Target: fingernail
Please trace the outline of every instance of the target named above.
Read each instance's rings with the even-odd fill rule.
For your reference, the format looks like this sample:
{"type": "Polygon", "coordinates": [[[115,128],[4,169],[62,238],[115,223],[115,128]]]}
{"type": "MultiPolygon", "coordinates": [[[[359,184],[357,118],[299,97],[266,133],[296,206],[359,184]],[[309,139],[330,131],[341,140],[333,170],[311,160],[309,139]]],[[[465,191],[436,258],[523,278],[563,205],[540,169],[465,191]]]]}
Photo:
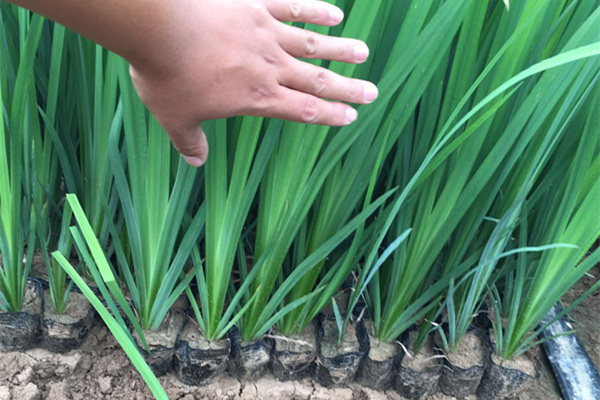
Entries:
{"type": "Polygon", "coordinates": [[[342,21],[344,17],[344,14],[342,10],[336,7],[332,7],[330,10],[330,17],[333,22],[337,24],[338,23],[342,21]]]}
{"type": "Polygon", "coordinates": [[[348,108],[346,112],[346,119],[348,124],[352,123],[353,122],[357,119],[358,115],[357,111],[353,108],[348,108]]]}
{"type": "Polygon", "coordinates": [[[365,101],[370,103],[371,102],[375,100],[378,96],[378,90],[376,86],[372,84],[366,84],[364,90],[364,97],[365,101]]]}
{"type": "Polygon", "coordinates": [[[198,157],[193,157],[183,156],[184,160],[190,165],[194,167],[199,167],[203,165],[205,161],[198,157]]]}
{"type": "Polygon", "coordinates": [[[366,59],[369,55],[369,49],[365,43],[360,43],[355,46],[354,52],[355,58],[362,61],[362,60],[366,60],[366,59]]]}

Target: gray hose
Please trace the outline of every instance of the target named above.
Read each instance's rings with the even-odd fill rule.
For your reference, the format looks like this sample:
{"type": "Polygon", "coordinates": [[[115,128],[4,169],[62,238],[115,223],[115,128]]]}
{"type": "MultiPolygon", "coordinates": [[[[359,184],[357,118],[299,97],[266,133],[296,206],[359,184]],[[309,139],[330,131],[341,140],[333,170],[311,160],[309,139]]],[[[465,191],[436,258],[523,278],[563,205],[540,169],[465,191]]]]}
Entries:
{"type": "MultiPolygon", "coordinates": [[[[600,400],[600,376],[595,366],[583,346],[577,334],[568,334],[545,341],[543,345],[552,367],[563,396],[565,400],[600,400]]],[[[566,317],[562,317],[543,330],[540,336],[544,338],[556,336],[574,330],[566,317]]],[[[560,304],[556,304],[541,323],[546,323],[564,310],[560,304]]]]}

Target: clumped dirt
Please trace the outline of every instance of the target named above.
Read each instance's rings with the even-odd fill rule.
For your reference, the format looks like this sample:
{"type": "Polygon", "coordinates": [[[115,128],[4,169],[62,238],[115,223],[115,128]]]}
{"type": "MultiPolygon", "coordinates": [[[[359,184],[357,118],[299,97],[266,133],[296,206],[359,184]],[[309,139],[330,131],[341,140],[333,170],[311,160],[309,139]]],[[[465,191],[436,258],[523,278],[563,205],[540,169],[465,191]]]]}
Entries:
{"type": "Polygon", "coordinates": [[[45,303],[44,317],[63,324],[73,324],[88,315],[90,304],[83,294],[74,291],[70,293],[69,300],[65,309],[64,313],[60,314],[57,313],[52,302],[49,290],[44,291],[44,305],[45,303]]]}
{"type": "Polygon", "coordinates": [[[401,350],[398,343],[391,343],[381,342],[374,336],[370,334],[373,330],[370,321],[365,321],[365,326],[368,333],[370,346],[369,352],[369,356],[373,361],[382,362],[387,360],[395,356],[401,350]]]}
{"type": "Polygon", "coordinates": [[[370,344],[370,349],[369,354],[370,358],[374,361],[382,362],[387,360],[395,355],[398,351],[398,346],[394,343],[389,343],[381,342],[373,336],[369,336],[370,344]]]}
{"type": "Polygon", "coordinates": [[[322,346],[321,351],[323,356],[329,358],[335,357],[339,354],[360,352],[360,345],[355,328],[354,324],[348,324],[344,339],[341,345],[338,345],[338,337],[339,333],[337,325],[335,321],[324,319],[323,324],[325,335],[321,340],[322,346]]]}
{"type": "MultiPolygon", "coordinates": [[[[65,354],[54,354],[42,349],[34,349],[23,353],[13,352],[0,354],[0,400],[106,400],[144,400],[153,398],[146,386],[105,326],[97,320],[81,349],[65,354]]],[[[171,373],[159,379],[171,400],[250,400],[267,398],[271,400],[323,400],[327,399],[354,400],[378,400],[382,399],[403,400],[395,391],[377,392],[352,383],[346,387],[327,389],[312,380],[279,382],[270,374],[254,382],[241,382],[226,375],[206,387],[186,386],[171,373]]],[[[600,308],[600,290],[593,294],[571,313],[575,328],[596,366],[600,366],[600,308]]],[[[561,400],[561,396],[543,351],[535,349],[542,365],[539,381],[528,391],[509,400],[561,400]]],[[[563,298],[566,306],[584,292],[595,279],[586,277],[563,298]]],[[[430,400],[453,400],[453,398],[437,393],[430,400]]],[[[596,277],[600,274],[598,266],[591,273],[596,277]]],[[[466,399],[475,400],[475,396],[466,399]]]]}
{"type": "MultiPolygon", "coordinates": [[[[417,371],[420,371],[436,365],[440,363],[439,359],[441,356],[436,353],[432,341],[428,341],[417,354],[409,353],[405,355],[402,361],[402,365],[407,368],[417,371]]],[[[409,334],[409,343],[415,343],[418,336],[418,331],[411,331],[409,334]]]]}
{"type": "Polygon", "coordinates": [[[506,368],[515,369],[519,370],[531,376],[536,376],[536,367],[535,360],[533,355],[529,356],[530,353],[526,353],[512,359],[508,360],[503,360],[495,354],[492,355],[493,362],[506,368]]]}
{"type": "Polygon", "coordinates": [[[299,334],[293,334],[286,337],[275,329],[270,337],[270,338],[275,340],[275,350],[282,352],[305,353],[312,353],[316,352],[315,346],[316,340],[316,330],[314,325],[312,323],[299,334]]]}
{"type": "Polygon", "coordinates": [[[487,353],[486,344],[483,339],[478,336],[473,332],[469,331],[463,337],[454,352],[446,354],[450,363],[455,366],[462,368],[468,368],[474,365],[481,365],[485,364],[487,353]]]}
{"type": "MultiPolygon", "coordinates": [[[[160,346],[168,348],[174,348],[177,337],[181,330],[185,321],[183,314],[176,312],[170,312],[167,316],[158,330],[148,330],[143,333],[147,341],[150,346],[160,346]]],[[[138,339],[137,334],[133,334],[137,341],[138,339]]]]}
{"type": "Polygon", "coordinates": [[[229,346],[229,341],[225,339],[223,340],[209,340],[204,337],[200,332],[196,324],[192,321],[188,321],[188,323],[183,330],[180,335],[180,339],[187,341],[192,348],[199,350],[208,351],[212,350],[215,351],[219,351],[229,346]]]}
{"type": "Polygon", "coordinates": [[[31,281],[27,281],[26,288],[24,294],[22,311],[33,314],[37,314],[41,313],[43,307],[43,303],[41,299],[38,295],[38,292],[35,285],[31,281]]]}

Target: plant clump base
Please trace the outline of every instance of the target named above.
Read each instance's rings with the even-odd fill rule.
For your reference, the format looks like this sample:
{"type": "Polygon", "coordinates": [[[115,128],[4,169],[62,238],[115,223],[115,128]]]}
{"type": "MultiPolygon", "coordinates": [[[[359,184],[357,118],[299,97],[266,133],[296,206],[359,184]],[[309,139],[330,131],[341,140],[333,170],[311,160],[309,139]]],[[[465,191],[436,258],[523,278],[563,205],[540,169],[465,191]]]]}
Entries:
{"type": "Polygon", "coordinates": [[[230,374],[239,379],[243,379],[252,381],[261,377],[266,373],[270,363],[271,357],[271,353],[273,349],[273,341],[267,338],[261,339],[255,341],[243,342],[238,328],[235,326],[229,331],[229,339],[231,342],[231,355],[229,361],[228,370],[230,374]]]}
{"type": "Polygon", "coordinates": [[[480,386],[477,391],[478,397],[483,400],[497,400],[506,398],[517,394],[529,388],[539,377],[539,360],[530,353],[526,353],[509,360],[501,360],[497,355],[493,354],[490,357],[490,364],[486,370],[480,386]]]}
{"type": "Polygon", "coordinates": [[[39,343],[41,330],[41,317],[44,307],[44,302],[43,289],[41,284],[38,280],[30,279],[27,282],[23,299],[23,306],[21,311],[16,313],[0,312],[0,350],[5,351],[22,351],[30,349],[34,347],[39,343]]]}
{"type": "Polygon", "coordinates": [[[339,330],[336,321],[328,318],[321,317],[318,321],[317,348],[317,361],[316,378],[319,383],[326,387],[345,384],[353,380],[361,361],[369,347],[366,329],[362,321],[349,323],[345,332],[342,342],[339,344],[339,330]]]}
{"type": "Polygon", "coordinates": [[[316,345],[317,335],[316,324],[311,323],[300,333],[283,336],[275,332],[271,337],[274,343],[274,347],[272,355],[272,371],[276,378],[281,381],[294,380],[300,380],[312,376],[315,369],[315,361],[317,356],[316,345]]]}
{"type": "Polygon", "coordinates": [[[231,348],[231,341],[227,338],[220,340],[209,340],[204,337],[198,326],[188,319],[177,340],[174,362],[175,371],[179,379],[187,385],[206,385],[213,381],[225,371],[231,348]]]}
{"type": "Polygon", "coordinates": [[[173,370],[173,361],[175,353],[175,343],[183,327],[185,320],[183,315],[178,312],[170,312],[157,330],[145,330],[142,332],[148,344],[150,352],[145,350],[135,332],[133,334],[139,348],[149,366],[156,376],[162,376],[173,370]]]}
{"type": "MultiPolygon", "coordinates": [[[[391,388],[395,372],[397,365],[400,361],[400,347],[395,343],[388,343],[382,342],[369,334],[369,350],[363,359],[360,365],[355,378],[357,382],[364,386],[374,390],[383,391],[391,388]]],[[[369,326],[370,322],[366,321],[367,331],[370,332],[369,326]]]]}
{"type": "Polygon", "coordinates": [[[439,389],[445,394],[459,398],[463,398],[469,395],[475,394],[483,376],[491,348],[486,337],[486,332],[476,328],[471,328],[464,336],[453,352],[449,352],[444,359],[444,367],[442,368],[439,383],[439,389]]]}
{"type": "MultiPolygon", "coordinates": [[[[428,338],[421,350],[416,354],[405,354],[399,366],[398,373],[395,384],[395,389],[399,394],[407,399],[414,400],[425,399],[437,391],[442,365],[439,355],[434,349],[433,340],[428,338]]],[[[408,344],[416,342],[418,331],[410,331],[404,347],[409,348],[408,344]]]]}
{"type": "Polygon", "coordinates": [[[49,291],[45,291],[44,296],[44,302],[45,306],[41,322],[42,332],[42,346],[51,351],[57,353],[65,353],[79,347],[86,337],[91,327],[95,314],[95,310],[84,295],[75,291],[71,292],[65,310],[62,314],[58,314],[55,309],[50,297],[49,291]]]}

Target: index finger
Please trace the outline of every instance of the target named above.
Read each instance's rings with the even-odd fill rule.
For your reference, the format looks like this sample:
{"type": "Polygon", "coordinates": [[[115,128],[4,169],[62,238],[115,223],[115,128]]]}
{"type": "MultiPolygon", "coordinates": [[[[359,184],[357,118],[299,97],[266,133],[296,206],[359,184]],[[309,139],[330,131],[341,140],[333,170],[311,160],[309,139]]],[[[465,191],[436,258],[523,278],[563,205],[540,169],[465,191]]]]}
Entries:
{"type": "Polygon", "coordinates": [[[344,17],[343,11],[337,7],[326,2],[315,0],[266,0],[265,5],[267,9],[273,17],[282,22],[300,22],[326,26],[333,26],[339,24],[344,17]]]}

